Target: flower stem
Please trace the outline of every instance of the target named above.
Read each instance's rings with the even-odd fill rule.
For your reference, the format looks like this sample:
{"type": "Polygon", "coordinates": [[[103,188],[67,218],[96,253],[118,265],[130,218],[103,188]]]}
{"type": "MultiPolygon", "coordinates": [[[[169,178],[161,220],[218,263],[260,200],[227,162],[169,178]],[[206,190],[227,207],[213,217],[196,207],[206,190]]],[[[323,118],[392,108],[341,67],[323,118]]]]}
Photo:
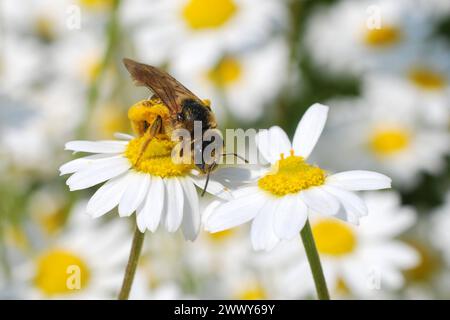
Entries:
{"type": "Polygon", "coordinates": [[[319,300],[330,300],[330,298],[327,287],[321,264],[318,252],[316,247],[309,220],[307,220],[305,225],[300,233],[310,267],[315,285],[319,300]]]}
{"type": "Polygon", "coordinates": [[[145,233],[141,233],[137,227],[136,227],[130,252],[129,258],[126,269],[121,289],[118,298],[120,300],[128,300],[129,294],[131,289],[139,259],[144,239],[145,233]]]}

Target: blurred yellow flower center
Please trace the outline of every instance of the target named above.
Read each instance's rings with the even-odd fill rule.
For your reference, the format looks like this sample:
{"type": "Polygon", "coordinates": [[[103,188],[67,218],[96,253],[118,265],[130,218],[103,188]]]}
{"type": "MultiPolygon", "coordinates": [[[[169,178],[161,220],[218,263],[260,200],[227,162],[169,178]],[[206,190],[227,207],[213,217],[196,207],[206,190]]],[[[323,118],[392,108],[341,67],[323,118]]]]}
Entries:
{"type": "Polygon", "coordinates": [[[312,229],[317,248],[319,253],[334,256],[342,256],[353,252],[356,246],[356,238],[353,230],[346,224],[335,219],[322,219],[313,225],[312,229]]]}
{"type": "Polygon", "coordinates": [[[35,29],[37,34],[39,38],[46,42],[51,42],[55,37],[55,33],[53,21],[48,18],[49,17],[43,16],[39,16],[41,17],[37,17],[35,24],[35,29]]]}
{"type": "Polygon", "coordinates": [[[207,73],[208,79],[212,82],[219,87],[224,87],[228,85],[233,84],[241,78],[242,70],[241,63],[237,60],[229,57],[224,57],[226,58],[221,59],[219,63],[212,69],[207,73]]]}
{"type": "Polygon", "coordinates": [[[429,69],[423,68],[414,68],[409,74],[409,78],[411,82],[421,89],[433,91],[434,90],[440,90],[446,87],[447,82],[444,75],[429,69]]]}
{"type": "Polygon", "coordinates": [[[99,59],[96,55],[91,55],[93,56],[83,57],[80,62],[81,72],[81,76],[85,82],[89,84],[92,83],[97,78],[101,70],[101,63],[99,59]]]}
{"type": "Polygon", "coordinates": [[[172,150],[175,145],[173,141],[156,137],[150,140],[150,141],[142,154],[143,143],[144,145],[148,139],[145,135],[134,139],[130,141],[125,152],[125,155],[133,165],[134,169],[140,172],[146,173],[164,178],[168,177],[183,176],[187,175],[193,167],[193,165],[183,163],[179,164],[173,162],[171,156],[172,150]]]}
{"type": "Polygon", "coordinates": [[[105,105],[95,110],[94,115],[92,119],[95,133],[97,134],[99,138],[110,138],[114,133],[119,132],[127,132],[129,129],[129,124],[125,117],[121,107],[114,105],[105,105]]]}
{"type": "Polygon", "coordinates": [[[235,298],[239,300],[262,300],[267,299],[267,294],[263,287],[258,283],[252,283],[254,284],[249,284],[244,288],[239,291],[235,294],[235,298]]]}
{"type": "Polygon", "coordinates": [[[369,29],[365,34],[364,40],[367,45],[371,47],[378,48],[382,48],[391,46],[396,44],[401,41],[402,36],[400,30],[393,26],[384,26],[379,29],[369,29]]]}
{"type": "Polygon", "coordinates": [[[235,14],[237,10],[237,6],[233,0],[189,0],[183,9],[182,14],[184,20],[191,29],[198,30],[219,28],[229,21],[235,14]]]}
{"type": "Polygon", "coordinates": [[[208,238],[213,242],[217,243],[221,243],[233,237],[236,233],[237,232],[233,229],[228,229],[223,231],[214,233],[207,233],[208,238]]]}
{"type": "Polygon", "coordinates": [[[66,218],[64,208],[60,208],[56,210],[56,211],[48,213],[43,213],[37,216],[37,219],[39,223],[43,228],[45,232],[49,235],[52,235],[59,231],[64,224],[66,218]]]}
{"type": "Polygon", "coordinates": [[[370,143],[370,147],[375,154],[382,156],[386,156],[393,155],[397,153],[402,151],[408,147],[410,143],[410,134],[406,130],[398,128],[400,129],[392,129],[376,130],[371,139],[370,143]]]}
{"type": "Polygon", "coordinates": [[[90,276],[89,268],[83,260],[83,259],[69,251],[56,249],[45,252],[45,253],[38,257],[36,268],[37,269],[34,281],[35,286],[48,296],[73,293],[85,288],[89,282],[90,276]]]}
{"type": "Polygon", "coordinates": [[[294,193],[316,186],[322,185],[325,181],[326,175],[325,171],[318,167],[308,164],[302,157],[294,156],[291,150],[291,155],[285,159],[282,153],[281,158],[272,166],[272,171],[258,180],[258,187],[276,196],[282,196],[294,193]]]}
{"type": "Polygon", "coordinates": [[[79,0],[80,4],[84,7],[91,10],[102,10],[111,8],[113,3],[113,0],[79,0]]]}

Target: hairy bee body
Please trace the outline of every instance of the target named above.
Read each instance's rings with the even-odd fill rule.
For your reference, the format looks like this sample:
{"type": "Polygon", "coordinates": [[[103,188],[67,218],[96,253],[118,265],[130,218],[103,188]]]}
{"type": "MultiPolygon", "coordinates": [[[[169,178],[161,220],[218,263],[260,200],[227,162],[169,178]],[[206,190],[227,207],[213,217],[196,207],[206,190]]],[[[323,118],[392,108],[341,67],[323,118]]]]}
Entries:
{"type": "MultiPolygon", "coordinates": [[[[191,140],[191,148],[199,147],[191,153],[193,156],[198,153],[203,154],[203,150],[211,143],[207,141],[201,141],[201,144],[196,143],[195,128],[201,125],[202,140],[203,134],[209,130],[216,129],[217,125],[215,118],[208,101],[203,101],[196,96],[170,75],[163,71],[151,66],[139,63],[129,59],[124,59],[124,63],[137,85],[142,85],[148,87],[155,95],[149,100],[145,100],[138,103],[131,107],[128,114],[134,130],[141,136],[148,134],[150,140],[154,135],[163,134],[170,137],[175,129],[184,129],[189,131],[191,140]]],[[[200,162],[194,161],[195,164],[200,171],[204,173],[209,173],[216,167],[216,163],[205,163],[202,156],[200,162]]]]}

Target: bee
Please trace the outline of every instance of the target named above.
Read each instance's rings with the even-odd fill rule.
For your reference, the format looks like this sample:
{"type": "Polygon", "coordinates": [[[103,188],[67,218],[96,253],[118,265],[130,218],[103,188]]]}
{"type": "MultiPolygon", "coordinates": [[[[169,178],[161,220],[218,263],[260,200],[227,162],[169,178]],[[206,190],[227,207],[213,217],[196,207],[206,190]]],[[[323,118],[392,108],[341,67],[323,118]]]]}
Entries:
{"type": "Polygon", "coordinates": [[[201,122],[202,135],[209,130],[217,130],[220,136],[221,135],[217,128],[217,122],[209,104],[203,101],[169,74],[155,67],[137,62],[126,58],[122,61],[130,74],[136,85],[148,87],[154,95],[168,108],[168,115],[157,114],[153,114],[149,117],[141,121],[140,129],[142,134],[146,136],[145,142],[141,145],[141,156],[152,139],[159,134],[165,133],[169,137],[174,130],[182,128],[188,130],[191,136],[191,148],[195,149],[191,154],[193,157],[200,152],[200,161],[194,161],[195,165],[202,174],[208,174],[202,195],[205,193],[209,178],[210,173],[217,168],[217,161],[205,161],[203,155],[203,151],[212,141],[204,141],[195,144],[194,129],[195,122],[201,122]]]}

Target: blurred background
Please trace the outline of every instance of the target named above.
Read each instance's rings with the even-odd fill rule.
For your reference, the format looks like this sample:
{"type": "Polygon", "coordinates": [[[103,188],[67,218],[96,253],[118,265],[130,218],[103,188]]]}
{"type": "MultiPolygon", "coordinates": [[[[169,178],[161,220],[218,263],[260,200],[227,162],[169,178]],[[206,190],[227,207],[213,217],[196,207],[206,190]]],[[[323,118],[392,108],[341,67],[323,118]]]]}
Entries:
{"type": "MultiPolygon", "coordinates": [[[[148,90],[134,87],[120,59],[127,57],[163,68],[203,99],[210,99],[221,128],[266,128],[278,124],[292,136],[303,113],[312,103],[319,102],[330,106],[329,120],[312,160],[331,172],[356,169],[379,171],[393,178],[393,190],[363,195],[369,206],[369,216],[358,226],[331,224],[313,229],[322,259],[332,298],[367,299],[450,299],[450,130],[450,2],[446,0],[121,0],[0,0],[0,297],[10,299],[107,299],[116,297],[121,282],[130,246],[134,219],[119,219],[115,212],[95,221],[84,214],[85,203],[95,189],[70,193],[58,171],[60,165],[73,157],[64,150],[64,142],[77,139],[113,139],[114,132],[131,132],[127,111],[132,104],[149,96],[148,90]],[[82,275],[80,282],[69,280],[68,265],[77,265],[82,275]]],[[[252,252],[247,225],[237,229],[216,234],[202,232],[195,243],[185,243],[180,234],[148,233],[132,295],[136,299],[220,298],[225,299],[309,299],[315,296],[299,238],[279,246],[269,253],[252,252]]]]}

